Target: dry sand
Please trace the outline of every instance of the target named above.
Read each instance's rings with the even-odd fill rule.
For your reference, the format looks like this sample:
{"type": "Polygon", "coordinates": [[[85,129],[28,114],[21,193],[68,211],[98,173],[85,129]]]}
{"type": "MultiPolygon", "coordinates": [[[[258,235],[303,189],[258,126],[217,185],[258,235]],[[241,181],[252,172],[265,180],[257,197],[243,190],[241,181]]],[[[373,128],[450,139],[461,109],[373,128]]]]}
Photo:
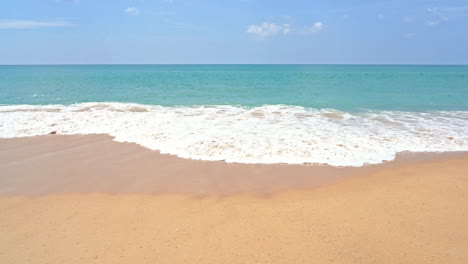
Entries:
{"type": "Polygon", "coordinates": [[[0,263],[347,263],[468,263],[468,155],[463,153],[448,155],[415,155],[382,165],[362,168],[334,168],[326,166],[248,165],[186,160],[144,149],[132,144],[116,143],[106,136],[50,136],[0,140],[0,263]]]}

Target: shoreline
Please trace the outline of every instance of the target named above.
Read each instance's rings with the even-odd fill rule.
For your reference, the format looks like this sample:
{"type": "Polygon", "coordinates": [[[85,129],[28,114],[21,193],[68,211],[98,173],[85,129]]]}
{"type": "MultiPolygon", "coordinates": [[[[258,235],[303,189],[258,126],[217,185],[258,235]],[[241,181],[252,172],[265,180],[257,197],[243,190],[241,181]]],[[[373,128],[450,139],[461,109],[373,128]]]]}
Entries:
{"type": "Polygon", "coordinates": [[[102,135],[72,136],[52,135],[28,138],[0,139],[0,263],[214,263],[380,263],[448,263],[463,264],[468,262],[468,195],[468,153],[436,154],[432,155],[408,154],[393,162],[361,168],[335,168],[328,166],[231,164],[223,162],[187,160],[149,150],[131,143],[114,142],[111,137],[102,135]]]}
{"type": "Polygon", "coordinates": [[[350,166],[359,167],[365,164],[378,164],[384,161],[394,159],[395,155],[404,151],[421,152],[454,151],[468,151],[466,131],[468,124],[468,112],[447,111],[417,112],[370,110],[351,112],[334,109],[309,108],[293,105],[265,105],[251,108],[238,105],[177,106],[171,107],[130,103],[104,102],[92,102],[69,105],[20,105],[0,106],[0,137],[7,138],[35,136],[53,133],[64,135],[79,135],[102,134],[113,136],[117,142],[132,142],[147,148],[189,159],[213,161],[223,161],[246,164],[328,164],[334,166],[350,166]]]}
{"type": "Polygon", "coordinates": [[[187,159],[168,154],[162,154],[133,143],[113,142],[113,137],[106,135],[47,135],[31,137],[0,139],[0,166],[4,175],[0,180],[0,196],[20,194],[21,195],[42,195],[62,193],[139,193],[154,194],[173,193],[196,195],[229,195],[247,193],[263,196],[291,190],[306,190],[333,183],[349,177],[366,176],[383,171],[396,169],[407,166],[417,166],[422,164],[460,158],[468,159],[468,152],[420,153],[398,153],[397,159],[379,164],[372,164],[359,167],[338,167],[320,164],[253,164],[229,163],[222,161],[207,161],[187,159]],[[48,185],[40,181],[48,179],[48,185]],[[66,180],[62,175],[67,175],[66,180]]]}

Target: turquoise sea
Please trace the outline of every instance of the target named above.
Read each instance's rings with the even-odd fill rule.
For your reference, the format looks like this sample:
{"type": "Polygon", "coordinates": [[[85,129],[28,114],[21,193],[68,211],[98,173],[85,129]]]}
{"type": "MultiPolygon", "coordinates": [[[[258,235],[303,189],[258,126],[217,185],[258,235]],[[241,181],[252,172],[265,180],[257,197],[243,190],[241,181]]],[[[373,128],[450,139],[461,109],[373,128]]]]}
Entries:
{"type": "Polygon", "coordinates": [[[92,65],[81,65],[77,66],[0,66],[0,104],[69,104],[85,102],[126,102],[170,106],[215,105],[231,105],[254,106],[279,104],[303,106],[313,108],[330,108],[347,111],[357,111],[369,109],[416,111],[443,110],[468,110],[468,66],[377,66],[355,65],[92,65]]]}
{"type": "Polygon", "coordinates": [[[341,166],[359,166],[393,159],[399,151],[468,151],[468,66],[290,65],[56,65],[52,66],[0,66],[0,137],[12,137],[40,135],[56,131],[60,134],[80,134],[103,133],[113,135],[116,141],[134,142],[146,147],[187,158],[252,163],[317,163],[341,166]]]}

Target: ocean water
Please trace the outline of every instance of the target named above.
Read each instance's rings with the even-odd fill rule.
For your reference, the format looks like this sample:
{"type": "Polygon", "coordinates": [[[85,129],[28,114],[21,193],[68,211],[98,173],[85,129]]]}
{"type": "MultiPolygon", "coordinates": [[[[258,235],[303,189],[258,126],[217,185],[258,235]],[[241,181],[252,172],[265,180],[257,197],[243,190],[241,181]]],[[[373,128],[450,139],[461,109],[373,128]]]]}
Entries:
{"type": "Polygon", "coordinates": [[[116,141],[133,142],[148,148],[186,158],[248,163],[313,163],[340,166],[359,166],[392,160],[399,151],[468,151],[468,66],[376,66],[354,65],[94,65],[76,65],[72,66],[0,66],[0,137],[6,138],[48,134],[52,131],[62,134],[85,134],[104,133],[114,136],[116,141]]]}

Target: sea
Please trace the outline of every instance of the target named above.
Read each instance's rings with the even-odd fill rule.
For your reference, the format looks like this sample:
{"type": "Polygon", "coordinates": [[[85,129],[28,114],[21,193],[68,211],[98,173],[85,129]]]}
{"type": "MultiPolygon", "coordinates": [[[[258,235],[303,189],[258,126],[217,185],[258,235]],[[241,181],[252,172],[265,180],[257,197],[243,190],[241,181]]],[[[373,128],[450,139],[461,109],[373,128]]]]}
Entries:
{"type": "Polygon", "coordinates": [[[132,142],[150,149],[191,159],[247,163],[326,164],[334,166],[360,166],[393,160],[398,152],[425,152],[468,151],[468,66],[352,65],[47,65],[19,66],[0,66],[0,138],[25,137],[54,133],[67,135],[80,134],[109,134],[118,142],[132,142]]]}

